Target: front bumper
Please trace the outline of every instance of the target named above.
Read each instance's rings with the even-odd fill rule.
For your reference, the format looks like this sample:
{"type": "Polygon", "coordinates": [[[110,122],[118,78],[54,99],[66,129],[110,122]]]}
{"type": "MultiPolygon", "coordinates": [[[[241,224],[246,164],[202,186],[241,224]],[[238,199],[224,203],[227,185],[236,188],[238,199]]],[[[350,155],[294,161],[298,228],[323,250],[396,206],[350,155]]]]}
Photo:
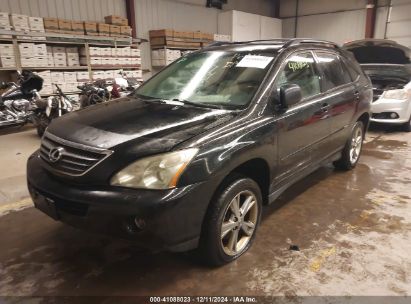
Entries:
{"type": "Polygon", "coordinates": [[[202,222],[212,195],[212,182],[204,182],[175,189],[162,191],[152,190],[136,190],[110,186],[90,187],[83,185],[68,184],[67,181],[60,180],[44,168],[37,151],[28,160],[27,169],[28,189],[36,207],[53,218],[79,228],[132,240],[143,247],[154,250],[186,251],[197,247],[201,232],[202,222]]]}
{"type": "Polygon", "coordinates": [[[391,124],[402,124],[406,123],[410,120],[411,112],[411,100],[401,100],[403,101],[397,100],[380,98],[371,104],[371,110],[372,113],[371,120],[373,122],[391,124]],[[398,116],[398,118],[380,118],[386,113],[396,113],[398,116]]]}

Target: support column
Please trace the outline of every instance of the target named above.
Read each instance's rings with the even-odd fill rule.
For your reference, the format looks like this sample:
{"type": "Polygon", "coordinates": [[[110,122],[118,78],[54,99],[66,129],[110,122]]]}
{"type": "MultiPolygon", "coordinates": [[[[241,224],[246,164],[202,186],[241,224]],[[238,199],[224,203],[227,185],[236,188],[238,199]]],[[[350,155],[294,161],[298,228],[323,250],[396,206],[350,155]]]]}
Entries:
{"type": "Polygon", "coordinates": [[[366,23],[365,34],[365,38],[374,38],[375,24],[377,5],[377,0],[367,0],[366,11],[366,23]]]}
{"type": "Polygon", "coordinates": [[[136,16],[135,11],[135,1],[133,0],[125,0],[126,4],[126,8],[127,16],[129,23],[129,25],[132,29],[132,36],[133,38],[137,38],[136,16]]]}

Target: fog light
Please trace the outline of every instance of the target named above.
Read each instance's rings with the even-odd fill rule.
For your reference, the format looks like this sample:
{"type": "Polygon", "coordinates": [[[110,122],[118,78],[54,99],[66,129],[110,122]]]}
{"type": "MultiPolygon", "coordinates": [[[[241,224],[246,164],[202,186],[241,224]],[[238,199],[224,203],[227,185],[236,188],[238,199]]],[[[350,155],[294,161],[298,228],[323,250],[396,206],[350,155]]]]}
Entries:
{"type": "Polygon", "coordinates": [[[391,113],[390,116],[390,118],[394,119],[398,118],[398,115],[395,113],[391,113]]]}

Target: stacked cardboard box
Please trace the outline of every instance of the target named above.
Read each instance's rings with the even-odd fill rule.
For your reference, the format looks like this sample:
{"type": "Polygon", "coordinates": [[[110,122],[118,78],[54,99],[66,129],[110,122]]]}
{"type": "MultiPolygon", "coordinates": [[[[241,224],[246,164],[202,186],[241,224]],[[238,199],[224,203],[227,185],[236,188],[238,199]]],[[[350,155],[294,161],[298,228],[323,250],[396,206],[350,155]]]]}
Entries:
{"type": "Polygon", "coordinates": [[[128,19],[123,17],[114,15],[110,15],[105,17],[105,23],[113,25],[122,26],[127,26],[128,24],[128,19]]]}
{"type": "Polygon", "coordinates": [[[43,18],[45,31],[54,33],[59,32],[59,22],[58,18],[43,18]]]}
{"type": "Polygon", "coordinates": [[[1,67],[10,68],[15,68],[16,66],[16,60],[14,50],[14,46],[11,44],[0,44],[0,65],[1,67]]]}
{"type": "MultiPolygon", "coordinates": [[[[29,22],[30,31],[36,33],[44,33],[45,31],[43,18],[39,17],[30,17],[28,18],[29,22]]],[[[46,40],[45,36],[35,36],[31,39],[35,40],[39,40],[41,41],[46,40]]]]}
{"type": "Polygon", "coordinates": [[[85,30],[84,23],[80,21],[71,21],[71,26],[72,34],[75,35],[83,35],[85,34],[85,30]]]}
{"type": "Polygon", "coordinates": [[[99,36],[110,36],[110,25],[108,24],[102,23],[98,23],[97,26],[97,28],[99,36]]]}
{"type": "Polygon", "coordinates": [[[35,64],[34,47],[34,43],[20,43],[19,46],[19,50],[21,63],[22,67],[33,67],[35,64]]]}
{"type": "MultiPolygon", "coordinates": [[[[128,47],[111,48],[109,47],[89,47],[90,62],[92,67],[105,66],[134,67],[141,68],[141,53],[139,49],[128,47]]],[[[86,51],[85,48],[80,48],[80,61],[81,65],[87,65],[86,51]]]]}
{"type": "MultiPolygon", "coordinates": [[[[6,13],[0,12],[0,30],[4,30],[11,31],[12,29],[10,22],[9,15],[10,14],[6,13]]],[[[12,38],[12,36],[10,35],[0,35],[0,38],[12,38]]]]}
{"type": "Polygon", "coordinates": [[[179,50],[165,49],[161,49],[159,50],[153,50],[152,53],[152,65],[156,67],[165,66],[169,65],[170,64],[176,60],[181,57],[181,51],[179,50]]]}
{"type": "Polygon", "coordinates": [[[88,71],[78,71],[80,72],[76,72],[77,81],[80,83],[87,82],[91,81],[90,80],[90,76],[88,71]]]}
{"type": "Polygon", "coordinates": [[[64,47],[57,46],[53,46],[52,49],[53,58],[55,67],[66,67],[67,65],[67,59],[66,48],[64,47]]]}
{"type": "Polygon", "coordinates": [[[232,40],[230,35],[214,34],[214,41],[225,42],[231,42],[232,40]]]}
{"type": "Polygon", "coordinates": [[[53,88],[51,74],[50,70],[48,70],[44,71],[35,73],[38,74],[43,80],[43,87],[40,93],[44,95],[48,95],[53,93],[53,88]]]}
{"type": "Polygon", "coordinates": [[[163,29],[161,30],[155,30],[149,31],[150,44],[155,47],[161,47],[166,46],[170,47],[193,48],[198,48],[213,41],[215,36],[213,34],[198,32],[193,32],[177,31],[170,29],[163,29]]]}
{"type": "Polygon", "coordinates": [[[62,89],[63,91],[72,92],[76,91],[78,90],[77,86],[79,85],[77,78],[77,72],[65,72],[63,73],[64,77],[64,85],[62,89]]]}
{"type": "Polygon", "coordinates": [[[29,20],[28,16],[19,14],[10,14],[10,22],[15,32],[22,32],[22,34],[23,36],[17,36],[18,39],[32,39],[24,34],[24,32],[28,32],[30,31],[29,20]]]}
{"type": "Polygon", "coordinates": [[[56,71],[54,71],[50,73],[51,75],[51,79],[53,86],[53,92],[56,93],[56,89],[55,84],[57,84],[62,90],[65,82],[64,77],[64,72],[56,71]]]}
{"type": "Polygon", "coordinates": [[[66,48],[67,66],[71,67],[76,66],[80,66],[80,59],[79,52],[77,47],[68,47],[66,48]]]}
{"type": "Polygon", "coordinates": [[[87,35],[93,36],[97,36],[98,35],[97,24],[98,23],[92,22],[85,22],[83,23],[84,27],[85,33],[87,35]]]}

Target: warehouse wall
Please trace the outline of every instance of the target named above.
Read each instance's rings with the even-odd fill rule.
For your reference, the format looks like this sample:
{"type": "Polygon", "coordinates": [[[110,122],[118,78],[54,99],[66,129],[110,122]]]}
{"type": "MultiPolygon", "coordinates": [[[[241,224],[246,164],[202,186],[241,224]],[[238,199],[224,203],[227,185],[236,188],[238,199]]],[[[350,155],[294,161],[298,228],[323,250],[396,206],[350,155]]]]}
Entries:
{"type": "MultiPolygon", "coordinates": [[[[296,6],[297,0],[281,0],[280,11],[280,15],[283,20],[283,37],[294,37],[295,33],[295,23],[297,23],[296,37],[306,37],[329,40],[342,44],[348,41],[359,39],[363,39],[365,35],[366,9],[367,0],[347,0],[343,1],[311,0],[299,0],[298,3],[297,21],[296,18],[296,6]]],[[[375,36],[377,38],[384,38],[385,29],[388,9],[388,0],[378,0],[375,36]]],[[[396,0],[399,1],[411,1],[409,0],[396,0]]]]}
{"type": "Polygon", "coordinates": [[[0,0],[0,11],[23,14],[40,17],[55,17],[65,19],[99,21],[103,21],[105,16],[113,14],[126,17],[126,8],[124,0],[0,0]]]}
{"type": "Polygon", "coordinates": [[[388,21],[386,35],[388,39],[394,40],[401,44],[405,45],[411,48],[411,0],[392,0],[391,5],[388,21]]]}

